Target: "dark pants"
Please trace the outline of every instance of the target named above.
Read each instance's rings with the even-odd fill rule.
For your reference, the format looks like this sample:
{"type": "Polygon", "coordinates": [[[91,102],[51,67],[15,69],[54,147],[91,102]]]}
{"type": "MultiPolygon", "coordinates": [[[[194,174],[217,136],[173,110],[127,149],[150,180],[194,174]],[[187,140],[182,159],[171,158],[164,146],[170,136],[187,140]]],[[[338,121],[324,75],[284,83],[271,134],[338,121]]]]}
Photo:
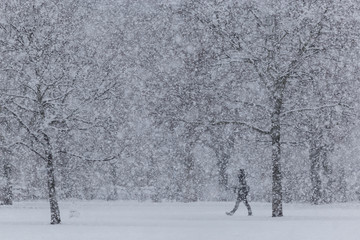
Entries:
{"type": "Polygon", "coordinates": [[[252,215],[252,211],[250,206],[246,198],[238,198],[235,204],[234,208],[231,212],[232,214],[236,212],[239,206],[240,202],[242,202],[243,201],[248,211],[248,215],[250,216],[252,215]]]}

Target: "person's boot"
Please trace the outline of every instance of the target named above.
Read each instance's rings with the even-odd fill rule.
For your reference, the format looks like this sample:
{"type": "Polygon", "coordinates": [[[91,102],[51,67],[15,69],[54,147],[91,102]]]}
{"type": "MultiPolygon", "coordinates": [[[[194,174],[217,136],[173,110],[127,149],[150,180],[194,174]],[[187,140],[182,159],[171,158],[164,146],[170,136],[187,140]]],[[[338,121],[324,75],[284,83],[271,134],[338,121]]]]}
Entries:
{"type": "Polygon", "coordinates": [[[229,216],[231,216],[235,213],[232,211],[228,212],[225,213],[229,216]]]}

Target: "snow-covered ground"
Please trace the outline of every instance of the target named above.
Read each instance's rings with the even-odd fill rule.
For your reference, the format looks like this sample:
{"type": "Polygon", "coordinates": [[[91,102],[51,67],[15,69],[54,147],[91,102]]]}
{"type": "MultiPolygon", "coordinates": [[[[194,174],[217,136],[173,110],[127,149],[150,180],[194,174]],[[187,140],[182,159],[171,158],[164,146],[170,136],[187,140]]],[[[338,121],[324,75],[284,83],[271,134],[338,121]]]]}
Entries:
{"type": "Polygon", "coordinates": [[[170,240],[174,239],[189,240],[225,240],[229,239],[256,240],[274,239],[279,240],[285,239],[294,240],[343,240],[360,239],[360,203],[337,204],[317,206],[302,204],[288,204],[284,205],[285,218],[271,218],[271,205],[267,203],[251,203],[255,215],[251,217],[246,216],[245,206],[241,205],[237,213],[233,216],[226,216],[224,212],[230,210],[233,206],[232,202],[223,203],[215,202],[183,203],[146,203],[121,201],[115,202],[96,201],[84,202],[79,201],[73,202],[61,202],[62,224],[54,226],[49,224],[49,211],[47,201],[40,202],[26,202],[16,203],[12,206],[0,206],[0,240],[7,240],[131,240],[135,239],[144,240],[170,240]]]}

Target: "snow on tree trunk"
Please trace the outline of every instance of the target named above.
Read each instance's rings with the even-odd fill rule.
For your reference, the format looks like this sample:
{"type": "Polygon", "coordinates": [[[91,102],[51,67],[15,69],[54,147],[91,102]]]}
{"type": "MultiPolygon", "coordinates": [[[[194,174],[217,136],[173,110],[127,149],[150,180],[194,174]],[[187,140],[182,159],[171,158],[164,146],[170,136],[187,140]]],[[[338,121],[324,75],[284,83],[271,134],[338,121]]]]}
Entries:
{"type": "Polygon", "coordinates": [[[230,154],[227,153],[224,146],[222,144],[216,151],[217,162],[218,172],[218,179],[220,194],[219,198],[222,202],[227,200],[226,193],[228,188],[228,184],[229,178],[227,172],[228,167],[230,158],[230,154]]]}
{"type": "Polygon", "coordinates": [[[196,179],[194,168],[195,166],[194,162],[194,158],[191,152],[189,152],[185,158],[185,181],[186,181],[184,185],[184,195],[183,197],[185,202],[193,202],[198,200],[197,192],[197,188],[195,179],[196,179]]]}
{"type": "Polygon", "coordinates": [[[11,166],[9,160],[6,160],[5,164],[4,165],[4,176],[6,181],[6,185],[4,191],[4,202],[3,200],[4,205],[12,205],[13,201],[13,194],[11,177],[11,173],[12,171],[11,166]]]}
{"type": "Polygon", "coordinates": [[[309,151],[310,151],[309,155],[310,161],[310,169],[311,189],[311,197],[310,199],[311,203],[316,204],[320,204],[322,196],[321,195],[321,188],[322,184],[320,176],[320,166],[321,168],[320,161],[320,148],[318,148],[316,144],[316,140],[314,141],[310,141],[310,147],[309,151]]]}
{"type": "Polygon", "coordinates": [[[281,141],[280,143],[281,135],[280,115],[282,104],[282,99],[278,97],[275,101],[274,111],[272,115],[272,125],[270,133],[272,142],[272,217],[279,217],[283,216],[282,203],[282,185],[281,180],[282,182],[281,161],[281,141]]]}
{"type": "Polygon", "coordinates": [[[56,193],[55,182],[54,169],[53,156],[51,152],[52,151],[48,151],[46,155],[47,155],[47,180],[48,184],[49,200],[50,204],[51,220],[51,224],[59,224],[61,221],[60,216],[60,212],[57,199],[56,193]]]}
{"type": "Polygon", "coordinates": [[[51,150],[51,146],[49,137],[45,134],[43,134],[44,136],[44,140],[48,148],[45,152],[46,158],[47,181],[50,206],[51,220],[50,224],[60,224],[61,222],[60,216],[60,212],[57,199],[56,191],[55,176],[54,171],[55,173],[53,155],[51,150]]]}

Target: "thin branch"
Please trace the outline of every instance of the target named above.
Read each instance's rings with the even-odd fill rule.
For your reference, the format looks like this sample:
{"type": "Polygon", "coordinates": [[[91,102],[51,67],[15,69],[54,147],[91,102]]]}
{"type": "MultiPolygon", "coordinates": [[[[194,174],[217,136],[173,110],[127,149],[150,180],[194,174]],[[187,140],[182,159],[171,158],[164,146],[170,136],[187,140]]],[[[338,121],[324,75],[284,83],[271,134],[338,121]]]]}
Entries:
{"type": "Polygon", "coordinates": [[[270,112],[267,106],[259,104],[252,102],[237,100],[233,101],[236,103],[241,103],[247,106],[256,107],[261,109],[265,111],[270,113],[270,112]]]}
{"type": "Polygon", "coordinates": [[[62,152],[65,153],[71,156],[78,158],[82,160],[96,162],[106,162],[116,159],[116,156],[107,157],[103,159],[92,159],[84,157],[83,156],[72,153],[66,152],[62,152]]]}
{"type": "Polygon", "coordinates": [[[7,107],[5,106],[3,106],[3,108],[12,114],[20,124],[21,125],[22,125],[25,129],[36,141],[41,142],[36,135],[37,134],[34,134],[28,126],[23,122],[21,118],[18,114],[7,107]]]}
{"type": "Polygon", "coordinates": [[[99,92],[97,91],[94,97],[94,100],[92,101],[97,101],[99,99],[103,96],[105,95],[119,83],[116,82],[112,84],[109,84],[110,86],[102,92],[101,93],[97,93],[99,92]]]}
{"type": "Polygon", "coordinates": [[[37,151],[31,147],[26,144],[22,142],[17,142],[16,144],[24,146],[30,150],[44,160],[47,160],[46,157],[45,157],[37,151]]]}
{"type": "Polygon", "coordinates": [[[188,121],[184,119],[176,118],[178,119],[169,119],[168,121],[182,122],[187,124],[194,125],[206,125],[202,122],[190,121],[188,121]]]}
{"type": "Polygon", "coordinates": [[[265,134],[270,134],[270,131],[264,130],[254,126],[248,123],[244,122],[237,121],[233,120],[229,120],[213,121],[208,123],[204,122],[194,121],[195,122],[189,121],[187,121],[183,119],[171,119],[168,121],[173,120],[171,121],[183,122],[187,124],[196,125],[204,125],[202,126],[211,125],[215,126],[218,125],[227,125],[229,124],[240,125],[248,127],[253,130],[257,131],[258,133],[265,134]]]}
{"type": "Polygon", "coordinates": [[[330,108],[338,106],[342,106],[352,109],[350,106],[343,104],[340,103],[336,104],[326,105],[314,107],[304,108],[295,109],[284,112],[279,115],[281,116],[285,116],[292,113],[306,111],[313,111],[322,109],[326,108],[330,108]]]}
{"type": "Polygon", "coordinates": [[[229,124],[240,125],[248,127],[253,130],[257,131],[259,133],[267,135],[270,134],[270,131],[264,130],[254,126],[248,123],[244,122],[229,120],[222,120],[224,121],[220,121],[212,122],[211,125],[225,125],[229,124]]]}
{"type": "Polygon", "coordinates": [[[63,103],[65,99],[72,91],[73,93],[74,89],[70,89],[70,90],[62,94],[61,96],[54,98],[45,99],[44,102],[47,103],[48,103],[60,100],[61,100],[63,103]]]}
{"type": "Polygon", "coordinates": [[[34,113],[38,113],[36,110],[30,109],[26,107],[25,107],[20,104],[16,102],[15,101],[14,99],[13,103],[19,108],[26,111],[34,113]]]}
{"type": "MultiPolygon", "coordinates": [[[[25,99],[29,100],[33,102],[36,102],[36,99],[33,99],[29,97],[25,96],[17,95],[13,94],[9,94],[5,92],[2,93],[2,94],[7,96],[9,97],[18,98],[25,99]]],[[[1,91],[5,91],[5,89],[3,90],[2,88],[1,91]]]]}
{"type": "Polygon", "coordinates": [[[14,146],[18,145],[18,142],[13,142],[13,143],[6,145],[0,145],[0,149],[7,150],[8,150],[14,146]]]}

